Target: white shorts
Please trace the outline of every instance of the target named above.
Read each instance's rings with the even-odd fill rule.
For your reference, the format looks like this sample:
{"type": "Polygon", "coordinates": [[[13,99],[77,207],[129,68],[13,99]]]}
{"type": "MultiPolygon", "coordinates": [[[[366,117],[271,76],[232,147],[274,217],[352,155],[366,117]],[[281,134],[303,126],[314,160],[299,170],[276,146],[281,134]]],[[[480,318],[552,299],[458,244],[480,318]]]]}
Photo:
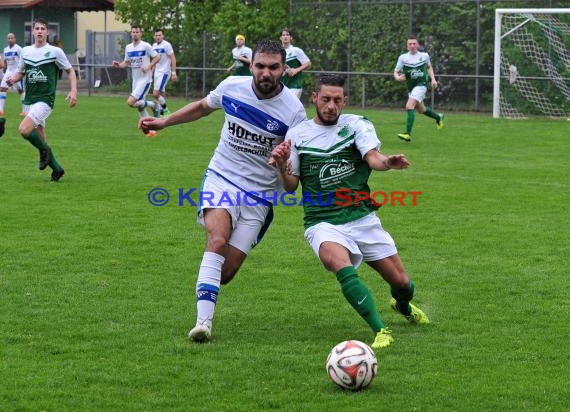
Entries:
{"type": "Polygon", "coordinates": [[[255,199],[250,197],[244,198],[246,192],[235,186],[230,182],[213,171],[208,170],[205,175],[200,193],[198,216],[198,222],[204,227],[204,221],[203,210],[210,208],[224,208],[231,216],[232,232],[228,243],[239,250],[246,254],[260,241],[267,230],[273,218],[273,206],[268,205],[259,198],[255,199]]]}
{"type": "Polygon", "coordinates": [[[358,267],[363,261],[368,262],[380,260],[397,254],[397,250],[394,241],[388,232],[383,229],[380,221],[376,214],[373,212],[368,215],[361,218],[355,221],[340,225],[335,225],[323,222],[308,228],[305,232],[305,237],[311,246],[315,254],[319,256],[320,245],[325,241],[329,241],[337,243],[343,246],[349,251],[350,259],[354,267],[358,267]]]}
{"type": "Polygon", "coordinates": [[[24,105],[24,112],[27,116],[31,118],[36,128],[40,126],[45,128],[46,123],[46,119],[51,115],[52,109],[49,105],[43,102],[38,102],[31,105],[24,105]]]}
{"type": "Polygon", "coordinates": [[[418,103],[422,103],[424,99],[427,92],[427,87],[425,86],[417,86],[413,88],[411,92],[409,92],[409,97],[415,99],[418,103]]]}
{"type": "MultiPolygon", "coordinates": [[[[5,72],[0,82],[0,88],[10,88],[7,83],[7,79],[17,72],[17,70],[11,70],[13,71],[9,71],[5,72]]],[[[18,91],[23,91],[24,84],[23,79],[10,86],[15,90],[18,91]]]]}
{"type": "Polygon", "coordinates": [[[157,90],[164,93],[166,85],[169,80],[171,76],[170,72],[165,73],[159,72],[155,72],[154,76],[153,89],[153,90],[157,90]]]}
{"type": "Polygon", "coordinates": [[[150,85],[151,85],[146,79],[142,79],[137,81],[133,81],[132,88],[131,96],[132,96],[138,100],[144,100],[150,89],[150,85]]]}

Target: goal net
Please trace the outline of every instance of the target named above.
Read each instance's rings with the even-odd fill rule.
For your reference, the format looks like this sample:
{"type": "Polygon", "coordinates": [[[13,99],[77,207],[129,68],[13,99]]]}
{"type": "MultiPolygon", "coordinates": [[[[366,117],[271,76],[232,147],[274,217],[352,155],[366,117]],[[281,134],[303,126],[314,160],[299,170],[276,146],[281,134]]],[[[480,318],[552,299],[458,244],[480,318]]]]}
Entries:
{"type": "Polygon", "coordinates": [[[516,118],[525,118],[529,116],[545,116],[555,118],[570,118],[570,8],[566,9],[497,9],[495,15],[495,45],[493,107],[493,117],[516,118]]]}

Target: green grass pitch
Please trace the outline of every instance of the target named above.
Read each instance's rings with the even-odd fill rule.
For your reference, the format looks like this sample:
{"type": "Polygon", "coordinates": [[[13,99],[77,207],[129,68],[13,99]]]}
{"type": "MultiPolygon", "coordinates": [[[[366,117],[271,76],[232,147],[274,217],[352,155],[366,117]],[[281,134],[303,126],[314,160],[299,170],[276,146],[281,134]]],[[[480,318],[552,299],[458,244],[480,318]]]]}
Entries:
{"type": "MultiPolygon", "coordinates": [[[[38,152],[17,134],[19,107],[15,93],[8,94],[6,132],[0,144],[0,411],[249,411],[253,410],[342,411],[398,410],[419,411],[559,411],[568,409],[570,283],[568,279],[569,229],[570,122],[537,119],[513,122],[484,116],[446,113],[446,128],[438,132],[432,120],[418,115],[411,145],[397,139],[405,124],[405,112],[345,110],[364,114],[374,122],[386,153],[406,153],[413,166],[408,170],[372,174],[373,191],[422,191],[416,206],[385,206],[378,212],[385,228],[394,236],[405,266],[416,284],[416,302],[433,320],[424,327],[411,326],[389,310],[389,287],[365,265],[358,271],[376,297],[377,306],[397,341],[390,347],[377,352],[380,369],[376,380],[367,390],[357,393],[342,392],[327,380],[324,364],[330,348],[346,339],[372,340],[371,332],[344,300],[334,276],[323,269],[303,238],[301,207],[277,207],[274,224],[232,283],[221,289],[211,344],[191,345],[185,337],[195,318],[195,280],[205,241],[203,230],[195,221],[196,207],[177,205],[178,189],[197,188],[218,140],[223,114],[219,111],[200,121],[170,128],[151,140],[136,130],[137,115],[121,97],[80,97],[77,108],[69,109],[60,95],[48,124],[48,140],[67,173],[58,184],[49,182],[49,171],[37,171],[38,152]],[[151,206],[146,195],[157,186],[170,191],[171,201],[163,207],[151,206]]],[[[172,110],[185,102],[172,100],[172,110]]]]}

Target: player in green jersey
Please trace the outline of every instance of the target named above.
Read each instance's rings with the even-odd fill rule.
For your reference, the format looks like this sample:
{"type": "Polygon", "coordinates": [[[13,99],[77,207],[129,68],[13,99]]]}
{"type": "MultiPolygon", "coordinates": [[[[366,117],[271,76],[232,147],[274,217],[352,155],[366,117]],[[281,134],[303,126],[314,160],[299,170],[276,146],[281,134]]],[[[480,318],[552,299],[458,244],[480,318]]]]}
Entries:
{"type": "Polygon", "coordinates": [[[415,117],[415,110],[435,120],[438,129],[443,128],[443,123],[444,115],[433,112],[431,108],[424,105],[423,102],[427,91],[428,79],[433,90],[438,86],[431,63],[429,54],[424,52],[419,52],[419,44],[416,37],[410,36],[407,40],[407,46],[408,52],[399,56],[394,72],[394,78],[398,81],[405,81],[409,97],[406,103],[407,118],[406,129],[405,133],[398,134],[399,138],[407,142],[411,142],[411,134],[415,117]]]}
{"type": "Polygon", "coordinates": [[[48,26],[46,21],[42,19],[35,19],[33,27],[34,44],[23,48],[20,62],[17,72],[6,81],[10,86],[25,77],[25,95],[24,102],[26,115],[20,124],[19,131],[23,138],[27,140],[38,149],[40,156],[38,168],[44,171],[48,166],[52,169],[51,180],[56,182],[60,180],[65,171],[57,161],[51,147],[47,144],[45,131],[46,121],[54,107],[59,69],[65,70],[68,76],[70,84],[70,90],[66,99],[70,107],[74,107],[77,102],[77,79],[74,70],[62,49],[51,45],[47,42],[48,38],[48,26]]]}
{"type": "Polygon", "coordinates": [[[236,47],[232,48],[232,58],[233,60],[232,65],[227,68],[227,71],[237,76],[251,76],[252,74],[250,68],[253,53],[252,49],[245,45],[245,36],[242,34],[237,34],[235,40],[236,47]]]}
{"type": "Polygon", "coordinates": [[[411,323],[429,323],[429,319],[421,310],[410,303],[414,293],[414,286],[403,266],[392,238],[383,228],[375,212],[379,206],[372,201],[368,180],[372,170],[379,171],[408,168],[409,163],[404,154],[384,155],[379,151],[380,145],[373,124],[361,116],[340,113],[347,102],[344,77],[336,75],[321,75],[317,81],[316,91],[311,94],[316,110],[315,118],[303,122],[289,130],[285,141],[273,150],[270,162],[277,168],[279,177],[286,191],[295,191],[300,181],[302,186],[304,199],[328,199],[327,201],[303,202],[305,217],[305,237],[327,270],[335,273],[345,298],[371,328],[375,335],[375,339],[371,346],[376,349],[388,346],[394,341],[391,332],[382,322],[371,292],[358,276],[356,269],[363,260],[377,272],[391,287],[392,300],[391,307],[406,318],[411,323]]]}
{"type": "Polygon", "coordinates": [[[312,64],[310,60],[301,48],[293,46],[292,43],[293,37],[291,32],[288,28],[284,28],[281,32],[280,40],[286,52],[286,58],[287,68],[282,80],[283,84],[293,91],[299,99],[301,98],[304,81],[304,71],[309,70],[312,64]]]}

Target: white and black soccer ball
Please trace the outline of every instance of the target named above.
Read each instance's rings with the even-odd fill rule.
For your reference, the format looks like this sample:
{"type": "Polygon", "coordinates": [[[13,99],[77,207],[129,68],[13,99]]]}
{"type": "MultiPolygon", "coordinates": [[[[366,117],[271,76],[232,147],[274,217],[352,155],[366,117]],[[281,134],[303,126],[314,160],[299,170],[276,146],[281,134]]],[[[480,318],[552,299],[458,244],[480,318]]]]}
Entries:
{"type": "Polygon", "coordinates": [[[331,381],[338,386],[344,389],[355,391],[365,388],[373,381],[377,373],[377,368],[378,364],[376,356],[372,349],[366,344],[357,340],[349,340],[340,343],[330,350],[326,363],[326,367],[328,376],[331,381]]]}

